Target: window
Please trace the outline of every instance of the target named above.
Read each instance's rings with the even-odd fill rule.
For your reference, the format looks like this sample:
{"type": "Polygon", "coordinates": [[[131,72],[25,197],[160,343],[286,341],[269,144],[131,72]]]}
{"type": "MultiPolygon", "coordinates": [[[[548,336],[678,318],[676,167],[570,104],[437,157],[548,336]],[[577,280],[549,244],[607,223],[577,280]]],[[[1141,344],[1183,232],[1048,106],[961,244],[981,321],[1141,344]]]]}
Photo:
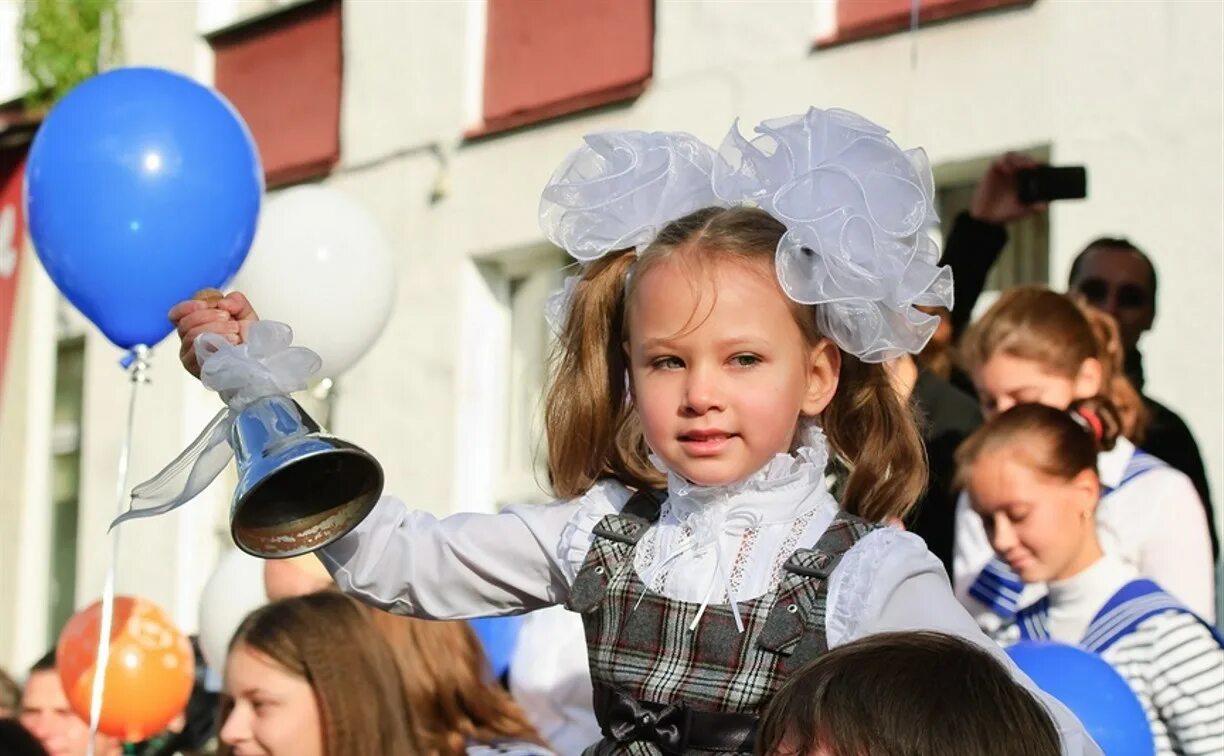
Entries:
{"type": "MultiPolygon", "coordinates": [[[[835,0],[835,22],[832,29],[823,34],[817,41],[817,47],[826,47],[889,34],[910,29],[912,22],[911,16],[914,0],[835,0]]],[[[918,22],[920,27],[933,22],[946,20],[986,11],[1031,4],[1036,0],[920,0],[918,22]]]]}
{"type": "Polygon", "coordinates": [[[481,136],[636,97],[644,90],[653,70],[653,2],[644,0],[487,0],[482,122],[467,135],[481,136]]]}
{"type": "Polygon", "coordinates": [[[480,256],[465,271],[461,285],[461,333],[459,341],[453,510],[495,512],[508,504],[551,501],[543,418],[543,398],[554,339],[544,315],[548,298],[559,288],[573,260],[552,246],[530,246],[480,256]]]}
{"type": "Polygon", "coordinates": [[[554,337],[544,317],[546,301],[563,283],[562,267],[570,260],[558,251],[549,250],[516,264],[503,265],[500,271],[509,319],[508,357],[505,370],[506,394],[503,445],[496,488],[497,503],[501,505],[516,502],[549,500],[549,489],[546,446],[543,419],[543,401],[554,337]]]}
{"type": "Polygon", "coordinates": [[[85,349],[84,336],[62,336],[58,344],[55,373],[52,436],[52,478],[51,483],[52,529],[48,626],[55,634],[73,614],[75,600],[80,479],[80,447],[85,349]]]}
{"type": "Polygon", "coordinates": [[[315,0],[263,15],[207,35],[215,54],[215,87],[227,97],[247,122],[260,152],[268,186],[283,185],[326,174],[338,162],[340,146],[339,134],[342,74],[341,3],[337,0],[315,0]]]}
{"type": "MultiPolygon", "coordinates": [[[[1049,217],[1047,213],[1041,213],[1008,225],[1008,241],[986,282],[985,295],[978,301],[975,317],[993,302],[998,292],[1020,284],[1049,282],[1049,217]]],[[[986,170],[992,158],[982,158],[935,167],[937,209],[945,232],[959,213],[967,210],[979,180],[986,170]]],[[[1025,152],[1043,163],[1049,159],[1049,148],[1037,148],[1025,152]]]]}

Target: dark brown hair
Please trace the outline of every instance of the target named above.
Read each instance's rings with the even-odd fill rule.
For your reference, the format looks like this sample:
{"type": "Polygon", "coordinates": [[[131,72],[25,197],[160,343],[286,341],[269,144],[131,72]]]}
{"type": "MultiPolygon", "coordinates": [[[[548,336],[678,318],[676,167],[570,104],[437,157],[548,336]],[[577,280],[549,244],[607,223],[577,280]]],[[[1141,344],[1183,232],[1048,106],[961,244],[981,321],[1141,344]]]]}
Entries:
{"type": "Polygon", "coordinates": [[[931,632],[877,633],[827,652],[789,677],[765,708],[757,738],[755,753],[800,756],[815,753],[837,756],[955,756],[977,753],[986,756],[1056,756],[1062,752],[1056,727],[1043,705],[1013,678],[1003,664],[982,649],[958,637],[931,632]]]}
{"type": "Polygon", "coordinates": [[[462,756],[469,741],[486,744],[510,740],[544,745],[543,741],[512,697],[492,679],[480,641],[465,621],[434,621],[394,615],[369,607],[371,617],[394,652],[413,715],[412,719],[423,753],[432,756],[462,756]]]}
{"type": "MultiPolygon", "coordinates": [[[[417,742],[410,709],[391,648],[371,622],[365,609],[352,599],[336,591],[325,591],[275,601],[249,614],[235,633],[229,648],[244,646],[260,653],[289,673],[309,682],[318,702],[323,734],[325,756],[346,756],[350,754],[391,754],[414,756],[424,753],[417,742]]],[[[224,745],[217,752],[221,756],[233,752],[224,745]]],[[[229,708],[223,705],[222,722],[229,708]]]]}
{"type": "Polygon", "coordinates": [[[1072,263],[1068,277],[1068,287],[1077,288],[1079,284],[1083,265],[1088,255],[1098,249],[1114,249],[1129,252],[1135,255],[1145,264],[1149,271],[1151,288],[1150,293],[1154,309],[1157,291],[1157,273],[1151,258],[1132,242],[1128,239],[1123,237],[1101,237],[1090,241],[1075,258],[1072,263]]]}
{"type": "MultiPolygon", "coordinates": [[[[554,492],[561,497],[581,496],[600,478],[612,477],[633,488],[661,486],[665,480],[648,460],[648,450],[625,381],[626,303],[631,303],[636,281],[663,260],[673,259],[697,269],[719,261],[740,262],[777,280],[772,261],[786,226],[758,208],[711,208],[694,212],[667,225],[639,258],[630,249],[612,253],[586,267],[575,289],[570,312],[561,334],[545,407],[549,466],[554,492]]],[[[906,514],[927,484],[925,452],[912,413],[898,397],[882,364],[865,363],[843,352],[838,389],[820,419],[832,449],[850,470],[842,504],[847,511],[877,521],[906,514]]],[[[787,300],[808,345],[815,346],[822,337],[816,328],[815,307],[787,300]]]]}
{"type": "Polygon", "coordinates": [[[957,473],[957,486],[964,489],[973,464],[985,452],[1006,448],[1014,450],[1013,456],[1040,473],[1061,480],[1070,480],[1085,470],[1097,470],[1097,454],[1114,448],[1121,428],[1118,413],[1108,400],[1101,398],[1076,400],[1066,412],[1040,404],[1019,404],[990,419],[966,439],[956,451],[957,473]]]}

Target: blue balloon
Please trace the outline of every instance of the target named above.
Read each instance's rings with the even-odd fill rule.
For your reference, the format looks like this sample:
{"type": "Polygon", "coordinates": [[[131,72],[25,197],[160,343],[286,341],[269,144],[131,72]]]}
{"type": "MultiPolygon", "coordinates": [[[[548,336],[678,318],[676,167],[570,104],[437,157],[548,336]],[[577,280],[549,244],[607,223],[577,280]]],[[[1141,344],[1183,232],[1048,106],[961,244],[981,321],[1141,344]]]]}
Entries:
{"type": "Polygon", "coordinates": [[[522,618],[517,616],[495,617],[469,620],[470,625],[477,635],[481,642],[495,677],[501,677],[509,668],[521,626],[522,618]]]}
{"type": "Polygon", "coordinates": [[[1059,700],[1075,714],[1107,756],[1152,756],[1155,751],[1152,732],[1140,701],[1122,676],[1100,657],[1082,649],[1059,643],[1025,641],[1009,647],[1006,654],[1042,689],[1059,700]]]}
{"type": "Polygon", "coordinates": [[[252,137],[236,110],[217,93],[184,76],[155,68],[123,68],[92,77],[72,90],[52,109],[36,135],[27,158],[25,198],[30,234],[41,262],[61,292],[114,343],[123,348],[156,344],[171,331],[168,308],[205,287],[222,287],[241,266],[253,238],[263,190],[262,169],[252,137]]]}

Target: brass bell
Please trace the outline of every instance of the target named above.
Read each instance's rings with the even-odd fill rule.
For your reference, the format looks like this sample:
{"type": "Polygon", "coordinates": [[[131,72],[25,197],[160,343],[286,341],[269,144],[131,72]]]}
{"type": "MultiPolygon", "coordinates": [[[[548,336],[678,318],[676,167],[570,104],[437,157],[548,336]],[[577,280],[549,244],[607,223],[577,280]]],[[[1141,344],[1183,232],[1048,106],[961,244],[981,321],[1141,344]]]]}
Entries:
{"type": "Polygon", "coordinates": [[[229,438],[238,468],[239,482],[233,497],[230,517],[232,538],[243,551],[262,558],[287,558],[319,549],[346,534],[364,519],[381,496],[384,480],[383,470],[373,456],[359,447],[326,433],[295,401],[285,395],[263,397],[242,410],[232,424],[229,438]]]}

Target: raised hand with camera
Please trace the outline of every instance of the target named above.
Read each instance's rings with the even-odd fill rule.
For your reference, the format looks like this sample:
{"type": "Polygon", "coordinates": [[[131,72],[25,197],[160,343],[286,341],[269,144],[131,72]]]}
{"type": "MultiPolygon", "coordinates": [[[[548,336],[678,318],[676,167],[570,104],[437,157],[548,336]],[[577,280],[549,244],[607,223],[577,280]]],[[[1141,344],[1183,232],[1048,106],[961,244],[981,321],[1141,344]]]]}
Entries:
{"type": "Polygon", "coordinates": [[[968,212],[973,219],[986,223],[1000,225],[1024,218],[1048,209],[1048,204],[1044,202],[1027,203],[1021,200],[1019,191],[1020,183],[1019,179],[1022,173],[1038,168],[1041,164],[1027,155],[1009,152],[993,160],[975,190],[968,212]]]}

